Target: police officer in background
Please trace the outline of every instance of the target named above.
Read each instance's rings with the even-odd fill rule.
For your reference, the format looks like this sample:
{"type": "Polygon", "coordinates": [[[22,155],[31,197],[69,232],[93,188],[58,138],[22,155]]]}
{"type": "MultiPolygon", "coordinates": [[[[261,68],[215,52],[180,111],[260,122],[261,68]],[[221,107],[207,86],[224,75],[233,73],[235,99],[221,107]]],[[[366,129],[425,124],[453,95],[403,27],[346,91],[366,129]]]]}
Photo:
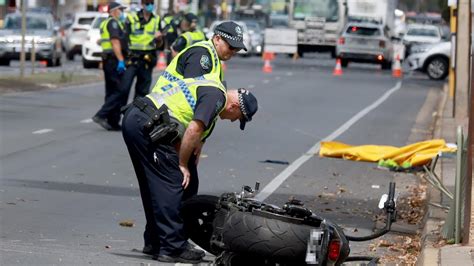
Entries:
{"type": "Polygon", "coordinates": [[[102,22],[100,26],[101,39],[99,41],[103,51],[102,55],[102,59],[105,83],[105,101],[102,107],[95,115],[92,120],[107,130],[120,130],[120,109],[122,105],[122,98],[123,93],[120,85],[122,76],[126,69],[124,56],[127,49],[127,43],[125,39],[124,24],[125,16],[123,10],[126,8],[120,4],[112,1],[108,6],[109,18],[102,22]]]}
{"type": "Polygon", "coordinates": [[[207,40],[205,34],[197,28],[198,17],[192,13],[188,13],[184,15],[182,20],[180,24],[180,28],[182,33],[171,46],[172,56],[176,56],[180,51],[193,44],[198,42],[207,40]]]}
{"type": "Polygon", "coordinates": [[[206,254],[202,251],[194,248],[188,243],[179,209],[183,201],[197,194],[199,183],[197,165],[204,142],[211,134],[218,118],[234,121],[240,120],[240,129],[244,129],[246,122],[250,121],[258,108],[257,100],[253,94],[244,89],[227,91],[216,72],[196,78],[188,78],[171,82],[159,81],[151,94],[144,98],[135,99],[132,105],[126,112],[123,122],[123,136],[131,158],[138,181],[146,218],[146,225],[144,235],[145,246],[143,252],[154,256],[158,261],[165,262],[199,263],[206,254]]]}
{"type": "Polygon", "coordinates": [[[163,16],[163,21],[162,19],[164,26],[163,25],[164,43],[164,50],[166,55],[167,63],[168,65],[171,61],[172,57],[170,49],[171,46],[178,37],[179,19],[174,16],[173,14],[169,13],[168,13],[163,16]]]}
{"type": "Polygon", "coordinates": [[[161,84],[170,83],[179,79],[199,77],[209,73],[215,73],[219,76],[221,81],[224,81],[224,74],[222,68],[221,61],[228,61],[242,49],[247,50],[243,42],[243,32],[241,26],[232,21],[226,21],[216,26],[213,37],[209,40],[196,43],[182,50],[171,62],[159,78],[157,84],[161,84]]]}
{"type": "Polygon", "coordinates": [[[127,63],[127,68],[122,79],[123,92],[126,92],[123,105],[127,102],[129,91],[136,76],[135,97],[145,97],[149,92],[152,79],[152,71],[157,62],[157,49],[163,45],[161,30],[161,21],[159,16],[152,13],[155,11],[154,0],[142,0],[142,10],[135,12],[129,14],[125,23],[125,27],[129,42],[129,51],[127,63]]]}

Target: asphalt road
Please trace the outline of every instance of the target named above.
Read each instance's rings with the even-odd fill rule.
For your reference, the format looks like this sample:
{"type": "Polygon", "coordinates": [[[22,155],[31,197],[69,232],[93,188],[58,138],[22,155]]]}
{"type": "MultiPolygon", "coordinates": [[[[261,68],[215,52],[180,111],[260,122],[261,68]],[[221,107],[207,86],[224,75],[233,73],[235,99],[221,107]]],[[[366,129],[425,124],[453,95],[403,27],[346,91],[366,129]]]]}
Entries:
{"type": "MultiPolygon", "coordinates": [[[[264,191],[258,196],[276,204],[284,203],[291,196],[301,199],[313,210],[322,212],[349,230],[356,228],[362,233],[372,230],[374,226],[372,218],[378,197],[387,191],[388,182],[394,178],[394,173],[375,169],[375,164],[321,158],[314,154],[321,140],[336,140],[352,144],[379,144],[401,146],[407,144],[417,117],[429,93],[439,93],[442,83],[429,81],[422,75],[406,76],[403,81],[391,77],[391,73],[374,66],[357,64],[351,65],[340,78],[332,76],[333,60],[323,56],[308,56],[295,62],[285,57],[278,57],[273,64],[273,72],[268,74],[261,71],[263,64],[259,57],[237,58],[227,64],[226,79],[231,88],[246,87],[253,91],[259,101],[259,111],[243,132],[238,128],[238,124],[221,121],[204,148],[200,164],[200,193],[218,195],[223,192],[238,191],[243,184],[252,185],[259,180],[264,191]],[[332,201],[319,197],[324,193],[333,193],[338,196],[332,201]],[[289,164],[264,163],[266,160],[281,161],[289,164]]],[[[146,265],[157,263],[132,249],[141,249],[144,218],[136,178],[120,132],[106,132],[90,120],[103,101],[104,85],[100,83],[46,91],[9,94],[0,97],[0,124],[1,130],[0,153],[1,184],[0,191],[0,265],[146,265]],[[134,220],[135,227],[120,227],[119,221],[134,220]]],[[[365,246],[353,245],[354,253],[362,253],[367,250],[365,246]]]]}

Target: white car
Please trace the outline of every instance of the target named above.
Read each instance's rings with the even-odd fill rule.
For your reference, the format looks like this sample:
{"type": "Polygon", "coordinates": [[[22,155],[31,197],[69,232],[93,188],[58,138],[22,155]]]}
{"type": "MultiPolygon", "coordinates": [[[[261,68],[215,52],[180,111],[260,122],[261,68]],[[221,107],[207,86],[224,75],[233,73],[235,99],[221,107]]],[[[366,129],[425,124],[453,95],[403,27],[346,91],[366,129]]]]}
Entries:
{"type": "Polygon", "coordinates": [[[407,52],[410,53],[411,46],[422,44],[438,43],[442,41],[442,35],[441,31],[439,27],[434,25],[416,24],[410,24],[407,26],[407,30],[403,38],[403,43],[406,47],[407,52]]]}
{"type": "Polygon", "coordinates": [[[442,43],[432,44],[418,45],[412,47],[410,56],[406,60],[411,70],[416,70],[421,71],[426,73],[430,79],[436,80],[440,80],[445,79],[449,72],[449,60],[451,53],[451,42],[440,42],[442,43]]]}
{"type": "Polygon", "coordinates": [[[81,53],[82,45],[86,40],[88,31],[91,27],[91,24],[96,17],[103,13],[97,12],[81,12],[75,14],[74,17],[73,24],[66,30],[65,34],[64,47],[66,52],[66,56],[68,60],[74,60],[74,56],[81,53]]]}
{"type": "MultiPolygon", "coordinates": [[[[243,49],[238,52],[238,54],[245,55],[250,55],[250,53],[252,49],[251,41],[251,37],[249,33],[249,31],[245,23],[241,21],[233,21],[235,22],[240,26],[242,27],[243,33],[243,42],[248,51],[243,50],[243,49]]],[[[206,38],[209,40],[213,37],[214,33],[214,30],[216,26],[225,21],[214,21],[210,26],[208,29],[204,29],[204,33],[206,34],[206,38]]]]}
{"type": "Polygon", "coordinates": [[[102,52],[102,49],[98,42],[100,38],[100,26],[102,22],[108,18],[108,13],[102,13],[95,18],[91,25],[90,29],[87,33],[86,39],[82,46],[82,60],[84,68],[97,68],[102,60],[101,56],[102,52]]]}

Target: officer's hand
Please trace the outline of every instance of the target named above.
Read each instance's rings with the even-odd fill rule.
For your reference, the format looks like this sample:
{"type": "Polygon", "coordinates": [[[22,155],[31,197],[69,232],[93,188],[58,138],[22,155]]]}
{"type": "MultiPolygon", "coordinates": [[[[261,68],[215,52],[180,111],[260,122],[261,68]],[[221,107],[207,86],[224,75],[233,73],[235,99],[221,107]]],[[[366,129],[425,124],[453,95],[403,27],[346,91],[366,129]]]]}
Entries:
{"type": "Polygon", "coordinates": [[[179,165],[181,171],[183,175],[183,180],[182,185],[184,188],[185,190],[188,186],[190,181],[190,173],[188,167],[186,166],[179,165]]]}
{"type": "Polygon", "coordinates": [[[157,31],[154,36],[156,39],[160,38],[164,35],[159,31],[157,31]]]}
{"type": "Polygon", "coordinates": [[[123,71],[124,73],[126,69],[125,62],[122,60],[121,59],[118,63],[117,67],[116,69],[119,74],[123,73],[123,71]]]}

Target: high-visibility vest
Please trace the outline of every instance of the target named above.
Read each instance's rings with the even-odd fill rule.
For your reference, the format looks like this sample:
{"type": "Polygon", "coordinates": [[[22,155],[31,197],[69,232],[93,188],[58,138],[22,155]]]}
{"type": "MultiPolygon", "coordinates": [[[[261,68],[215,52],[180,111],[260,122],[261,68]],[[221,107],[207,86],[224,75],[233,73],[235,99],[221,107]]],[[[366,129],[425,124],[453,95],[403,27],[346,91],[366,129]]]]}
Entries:
{"type": "Polygon", "coordinates": [[[185,48],[199,42],[206,40],[206,38],[203,32],[198,30],[191,32],[186,32],[181,35],[186,41],[186,44],[185,48]]]}
{"type": "Polygon", "coordinates": [[[211,40],[207,41],[202,41],[188,47],[184,49],[176,56],[175,56],[171,62],[159,78],[157,84],[153,90],[155,90],[158,84],[163,84],[162,86],[175,81],[185,79],[177,70],[177,63],[181,55],[189,49],[193,47],[201,47],[206,48],[211,56],[210,61],[211,65],[210,67],[212,68],[209,74],[216,74],[216,76],[220,77],[220,81],[224,81],[224,73],[220,61],[218,57],[217,52],[211,40]]]}
{"type": "MultiPolygon", "coordinates": [[[[213,87],[223,92],[225,96],[225,101],[218,113],[222,112],[225,107],[227,99],[226,93],[226,89],[216,74],[207,74],[201,77],[178,80],[170,83],[166,82],[161,83],[158,81],[153,90],[147,97],[152,100],[156,107],[159,108],[164,104],[167,106],[171,116],[178,120],[186,129],[194,117],[194,113],[197,101],[197,89],[202,86],[206,86],[213,87]]],[[[218,115],[200,138],[204,139],[207,138],[215,125],[218,115]]]]}
{"type": "Polygon", "coordinates": [[[163,21],[165,22],[165,26],[164,27],[168,26],[167,30],[166,32],[168,33],[172,33],[176,31],[175,30],[176,25],[173,25],[174,21],[174,17],[170,15],[163,17],[163,21]],[[167,25],[171,25],[169,26],[167,25]]]}
{"type": "Polygon", "coordinates": [[[130,23],[129,44],[129,49],[133,50],[148,51],[156,49],[155,38],[155,33],[159,31],[160,17],[155,15],[144,25],[141,25],[140,20],[136,12],[128,14],[127,18],[130,23]]]}
{"type": "MultiPolygon", "coordinates": [[[[109,17],[100,24],[100,31],[101,37],[100,42],[102,49],[103,52],[106,53],[113,52],[113,49],[112,44],[110,38],[110,34],[107,27],[109,22],[114,19],[113,17],[109,17]]],[[[123,24],[118,20],[116,20],[121,30],[125,29],[124,28],[123,24]]]]}

